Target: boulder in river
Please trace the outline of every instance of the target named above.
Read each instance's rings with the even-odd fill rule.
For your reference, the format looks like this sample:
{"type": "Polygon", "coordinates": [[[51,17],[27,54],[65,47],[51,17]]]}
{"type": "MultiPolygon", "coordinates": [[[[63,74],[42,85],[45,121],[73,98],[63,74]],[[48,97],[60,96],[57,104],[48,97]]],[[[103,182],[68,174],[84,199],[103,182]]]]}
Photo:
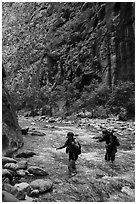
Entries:
{"type": "Polygon", "coordinates": [[[4,183],[2,186],[2,190],[6,191],[15,196],[16,197],[17,197],[18,191],[18,189],[14,186],[11,185],[7,183],[4,183]]]}
{"type": "Polygon", "coordinates": [[[13,163],[6,163],[4,166],[5,169],[9,169],[15,171],[18,169],[18,165],[13,163]]]}
{"type": "Polygon", "coordinates": [[[22,202],[34,202],[33,198],[32,198],[27,195],[26,194],[24,201],[22,202]]]}
{"type": "Polygon", "coordinates": [[[9,157],[2,157],[2,165],[5,165],[7,163],[16,163],[18,162],[14,159],[9,157]]]}
{"type": "Polygon", "coordinates": [[[38,191],[40,190],[36,189],[32,191],[31,192],[29,195],[31,197],[39,197],[40,192],[38,191]]]}
{"type": "Polygon", "coordinates": [[[2,191],[2,202],[19,202],[19,201],[15,196],[10,193],[9,193],[6,191],[2,191]]]}
{"type": "Polygon", "coordinates": [[[2,177],[7,177],[11,179],[12,177],[12,175],[8,169],[2,169],[2,177]]]}
{"type": "Polygon", "coordinates": [[[21,161],[20,161],[17,163],[18,167],[18,169],[27,169],[28,163],[27,161],[23,160],[21,161]]]}
{"type": "Polygon", "coordinates": [[[15,184],[16,189],[17,188],[21,195],[28,195],[30,192],[30,186],[27,182],[23,182],[21,183],[15,184]]]}
{"type": "Polygon", "coordinates": [[[39,175],[42,176],[46,176],[50,174],[48,173],[43,169],[39,167],[35,166],[31,166],[28,168],[28,172],[31,174],[39,175]]]}
{"type": "Polygon", "coordinates": [[[23,135],[24,135],[28,134],[29,128],[25,128],[21,129],[22,136],[23,135]]]}
{"type": "Polygon", "coordinates": [[[45,133],[40,132],[35,130],[31,131],[30,130],[30,134],[33,136],[45,136],[45,133]]]}
{"type": "Polygon", "coordinates": [[[53,182],[49,179],[44,180],[46,179],[42,180],[44,179],[39,179],[32,181],[30,184],[30,185],[32,189],[36,189],[39,190],[40,193],[42,193],[52,190],[53,184],[53,182]]]}
{"type": "Polygon", "coordinates": [[[19,158],[28,158],[33,156],[37,154],[31,151],[25,151],[27,152],[22,152],[17,154],[16,157],[19,158]]]}
{"type": "Polygon", "coordinates": [[[24,177],[26,175],[25,170],[21,169],[20,169],[16,171],[17,175],[17,176],[24,177]]]}

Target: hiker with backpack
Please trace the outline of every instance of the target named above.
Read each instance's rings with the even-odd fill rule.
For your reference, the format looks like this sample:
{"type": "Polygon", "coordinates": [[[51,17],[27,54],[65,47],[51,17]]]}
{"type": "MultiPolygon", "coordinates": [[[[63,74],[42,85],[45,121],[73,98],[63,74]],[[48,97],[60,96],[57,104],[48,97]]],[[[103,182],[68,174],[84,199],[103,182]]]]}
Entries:
{"type": "Polygon", "coordinates": [[[113,134],[113,130],[111,131],[109,131],[106,129],[102,131],[102,137],[103,138],[99,139],[99,142],[105,141],[106,143],[106,148],[105,159],[106,161],[110,161],[111,159],[112,164],[115,160],[115,155],[117,151],[117,146],[121,145],[120,144],[118,138],[113,134]]]}
{"type": "Polygon", "coordinates": [[[67,135],[67,140],[64,145],[56,149],[58,150],[66,147],[66,153],[70,154],[69,155],[69,162],[68,166],[69,174],[72,175],[76,174],[77,173],[76,170],[76,165],[75,163],[78,158],[78,155],[81,154],[81,146],[79,142],[78,142],[74,136],[74,133],[72,132],[68,132],[67,135]]]}

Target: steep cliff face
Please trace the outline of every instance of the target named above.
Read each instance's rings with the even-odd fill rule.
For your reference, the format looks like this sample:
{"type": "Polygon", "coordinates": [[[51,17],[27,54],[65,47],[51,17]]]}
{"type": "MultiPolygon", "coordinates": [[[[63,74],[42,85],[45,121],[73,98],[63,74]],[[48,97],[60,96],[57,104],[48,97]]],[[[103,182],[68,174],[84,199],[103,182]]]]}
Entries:
{"type": "Polygon", "coordinates": [[[3,2],[3,63],[8,74],[6,82],[9,89],[13,95],[15,100],[19,105],[19,109],[26,106],[30,109],[42,108],[47,104],[51,107],[56,102],[59,104],[61,100],[70,105],[75,101],[79,100],[83,100],[84,89],[88,86],[94,86],[90,91],[91,96],[97,86],[102,87],[108,85],[114,92],[114,85],[121,80],[134,82],[135,78],[135,30],[134,26],[135,20],[135,3],[131,2],[111,2],[107,3],[97,2],[34,2],[3,2]],[[35,103],[31,104],[33,100],[35,103]]]}
{"type": "Polygon", "coordinates": [[[86,2],[88,3],[71,4],[63,3],[56,11],[56,7],[52,7],[52,11],[49,18],[49,22],[53,16],[57,11],[58,17],[54,18],[56,23],[53,23],[50,29],[49,36],[51,35],[53,40],[51,44],[50,52],[45,55],[47,62],[48,72],[50,77],[49,80],[52,84],[54,82],[57,75],[61,78],[67,79],[73,82],[78,76],[80,79],[79,86],[89,85],[92,79],[94,78],[102,81],[111,87],[119,80],[126,81],[134,81],[135,77],[134,75],[135,71],[135,49],[134,14],[134,3],[122,3],[118,2],[114,3],[92,3],[86,2]]]}
{"type": "Polygon", "coordinates": [[[135,20],[135,4],[132,2],[111,2],[107,3],[87,2],[60,2],[40,3],[36,2],[28,3],[3,3],[3,59],[10,74],[10,83],[14,84],[18,83],[18,79],[22,73],[21,78],[26,78],[21,81],[28,80],[28,82],[39,80],[41,86],[42,86],[48,83],[61,83],[68,78],[69,82],[79,79],[79,86],[83,87],[85,83],[89,83],[93,78],[101,80],[110,86],[111,86],[119,80],[129,80],[134,81],[135,50],[134,46],[135,40],[134,24],[135,20]],[[89,73],[88,80],[83,80],[83,75],[88,75],[89,73]]]}
{"type": "Polygon", "coordinates": [[[11,99],[6,89],[3,84],[2,91],[2,154],[5,155],[11,156],[13,152],[17,150],[23,145],[23,141],[21,132],[20,128],[18,124],[17,118],[15,113],[11,99]]]}

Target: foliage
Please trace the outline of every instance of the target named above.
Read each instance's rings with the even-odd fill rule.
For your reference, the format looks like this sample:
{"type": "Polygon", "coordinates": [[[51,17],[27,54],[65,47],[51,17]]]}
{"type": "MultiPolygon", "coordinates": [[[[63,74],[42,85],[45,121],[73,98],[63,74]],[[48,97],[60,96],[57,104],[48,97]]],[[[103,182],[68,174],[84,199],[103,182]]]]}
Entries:
{"type": "Polygon", "coordinates": [[[128,116],[130,117],[134,116],[135,112],[135,87],[134,83],[128,81],[126,82],[119,82],[116,86],[115,84],[114,89],[108,102],[107,105],[109,105],[110,108],[113,113],[114,111],[117,115],[120,111],[122,107],[123,108],[127,111],[128,116]]]}

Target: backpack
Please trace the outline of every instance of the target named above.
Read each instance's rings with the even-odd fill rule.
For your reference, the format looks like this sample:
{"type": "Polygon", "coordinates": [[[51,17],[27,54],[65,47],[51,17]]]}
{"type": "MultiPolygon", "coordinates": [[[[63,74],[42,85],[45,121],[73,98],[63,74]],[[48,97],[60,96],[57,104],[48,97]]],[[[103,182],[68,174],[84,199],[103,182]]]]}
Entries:
{"type": "Polygon", "coordinates": [[[120,146],[119,140],[116,136],[115,138],[115,144],[116,146],[120,146]]]}
{"type": "Polygon", "coordinates": [[[113,136],[112,139],[113,140],[112,143],[114,146],[120,146],[119,139],[115,136],[113,136]]]}
{"type": "Polygon", "coordinates": [[[79,142],[75,139],[73,144],[69,145],[66,149],[66,153],[70,152],[68,151],[73,152],[79,155],[80,153],[81,155],[81,146],[79,142]]]}
{"type": "Polygon", "coordinates": [[[77,153],[78,155],[81,154],[81,144],[75,139],[73,146],[75,150],[74,149],[75,153],[77,153]]]}

